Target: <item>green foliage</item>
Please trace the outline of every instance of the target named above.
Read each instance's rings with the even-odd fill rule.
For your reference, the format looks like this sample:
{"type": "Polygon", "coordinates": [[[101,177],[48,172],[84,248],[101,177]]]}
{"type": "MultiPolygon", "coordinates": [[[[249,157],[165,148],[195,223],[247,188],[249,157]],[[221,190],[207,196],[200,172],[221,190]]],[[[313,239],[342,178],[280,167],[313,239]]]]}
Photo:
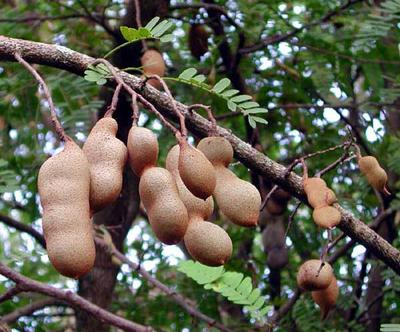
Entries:
{"type": "Polygon", "coordinates": [[[383,332],[400,332],[400,324],[382,324],[380,328],[380,331],[383,332]]]}
{"type": "Polygon", "coordinates": [[[19,182],[17,178],[17,174],[13,170],[9,168],[9,164],[6,160],[2,159],[0,159],[0,193],[11,192],[15,191],[19,189],[19,182]]]}
{"type": "Polygon", "coordinates": [[[176,78],[163,78],[165,79],[173,80],[199,88],[225,100],[227,104],[228,109],[233,112],[239,111],[244,115],[248,117],[249,124],[255,129],[257,123],[268,124],[267,120],[254,114],[264,114],[268,112],[268,110],[262,107],[256,102],[252,101],[253,98],[249,95],[239,94],[239,91],[235,89],[228,89],[232,82],[227,78],[224,78],[219,81],[212,87],[205,83],[206,77],[201,74],[197,74],[197,70],[194,68],[187,68],[176,78]]]}
{"type": "Polygon", "coordinates": [[[181,261],[178,266],[178,271],[182,272],[202,286],[206,289],[219,293],[233,303],[244,306],[244,310],[248,312],[253,319],[261,320],[272,308],[272,306],[266,305],[264,299],[261,295],[261,290],[252,286],[252,281],[250,277],[244,277],[243,273],[225,271],[223,266],[217,267],[210,267],[191,260],[181,261]]]}
{"type": "Polygon", "coordinates": [[[370,14],[367,20],[363,22],[361,26],[360,31],[357,36],[358,41],[363,44],[367,44],[375,41],[385,37],[388,35],[389,31],[393,29],[394,27],[398,28],[397,24],[400,18],[400,0],[386,0],[380,4],[380,7],[373,8],[380,13],[378,14],[370,14]]]}
{"type": "Polygon", "coordinates": [[[141,27],[138,29],[132,28],[125,26],[121,26],[120,29],[122,35],[127,42],[134,42],[145,39],[158,39],[162,42],[169,42],[173,39],[173,35],[169,34],[165,35],[166,31],[172,27],[173,23],[167,20],[163,20],[159,23],[160,17],[155,17],[149,21],[145,27],[141,27]]]}
{"type": "Polygon", "coordinates": [[[104,85],[107,81],[107,79],[111,77],[111,74],[108,69],[104,64],[101,63],[94,66],[93,65],[89,65],[87,70],[85,70],[85,74],[84,79],[90,82],[96,82],[97,85],[104,85]]]}

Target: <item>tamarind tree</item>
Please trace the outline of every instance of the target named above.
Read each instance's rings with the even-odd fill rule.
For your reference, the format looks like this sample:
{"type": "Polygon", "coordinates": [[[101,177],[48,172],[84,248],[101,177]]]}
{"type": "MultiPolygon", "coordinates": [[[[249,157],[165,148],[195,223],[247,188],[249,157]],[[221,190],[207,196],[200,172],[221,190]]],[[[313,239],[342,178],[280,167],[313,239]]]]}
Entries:
{"type": "MultiPolygon", "coordinates": [[[[224,1],[114,0],[66,1],[13,0],[0,2],[0,277],[0,331],[206,331],[399,331],[400,257],[398,231],[400,202],[398,193],[400,169],[400,94],[397,70],[399,63],[399,33],[397,23],[400,6],[398,0],[276,1],[224,1]],[[236,162],[223,162],[219,173],[231,171],[257,188],[262,198],[257,226],[246,228],[229,223],[229,207],[215,205],[211,220],[222,234],[228,233],[233,245],[232,257],[226,262],[231,248],[224,255],[224,266],[209,267],[193,262],[184,242],[169,246],[161,243],[150,226],[149,207],[140,203],[139,180],[143,169],[131,171],[124,151],[132,125],[147,128],[157,135],[160,154],[147,163],[164,167],[167,153],[177,143],[188,148],[207,136],[223,137],[232,146],[236,162]],[[63,149],[68,136],[82,147],[96,121],[104,116],[114,118],[118,126],[116,138],[110,133],[90,142],[90,157],[101,165],[95,169],[108,178],[105,187],[117,187],[111,202],[91,210],[96,257],[90,272],[75,280],[63,276],[51,265],[42,228],[42,207],[37,186],[39,168],[50,157],[63,149]],[[296,279],[298,269],[306,260],[319,259],[332,267],[335,296],[327,308],[320,304],[322,297],[299,289],[296,279]],[[108,173],[106,153],[96,159],[103,140],[111,140],[122,151],[118,165],[108,173]],[[325,180],[323,188],[312,197],[302,184],[314,176],[325,180]],[[361,156],[374,156],[375,171],[369,172],[369,166],[358,167],[361,156]],[[313,211],[322,199],[328,208],[317,222],[313,211]],[[316,299],[324,317],[321,321],[316,299]]],[[[65,196],[67,210],[55,205],[68,219],[75,197],[70,178],[79,181],[78,173],[63,172],[61,162],[56,174],[66,174],[66,181],[51,188],[50,198],[65,196]]],[[[254,223],[244,205],[246,197],[227,183],[223,197],[232,191],[238,195],[232,210],[240,211],[249,225],[254,223]]],[[[59,232],[56,247],[86,256],[79,240],[68,244],[69,234],[59,232]]],[[[185,168],[184,183],[209,177],[211,171],[191,175],[195,165],[185,168]]],[[[55,173],[50,172],[45,178],[47,189],[55,173]]],[[[204,257],[201,247],[196,245],[197,257],[204,257]]],[[[75,220],[84,215],[74,212],[75,220]]],[[[204,234],[205,240],[216,234],[204,234]]]]}

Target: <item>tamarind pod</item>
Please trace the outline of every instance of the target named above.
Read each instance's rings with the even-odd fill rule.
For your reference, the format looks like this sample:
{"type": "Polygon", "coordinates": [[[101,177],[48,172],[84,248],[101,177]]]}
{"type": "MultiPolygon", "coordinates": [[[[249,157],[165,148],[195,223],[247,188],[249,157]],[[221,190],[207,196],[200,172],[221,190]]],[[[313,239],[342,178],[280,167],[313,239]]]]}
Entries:
{"type": "MultiPolygon", "coordinates": [[[[144,74],[148,76],[157,75],[161,77],[165,75],[166,68],[164,60],[160,52],[154,49],[150,49],[144,52],[141,58],[141,62],[143,69],[144,74]]],[[[160,89],[161,85],[159,81],[155,79],[151,79],[146,81],[155,88],[160,89]]]]}
{"type": "Polygon", "coordinates": [[[128,134],[127,144],[129,164],[132,170],[137,176],[141,176],[145,168],[152,167],[156,166],[158,157],[159,149],[157,138],[155,134],[149,129],[141,127],[132,126],[128,134]]]}
{"type": "Polygon", "coordinates": [[[337,202],[337,199],[335,194],[332,190],[327,187],[323,188],[311,189],[308,186],[307,197],[308,201],[310,205],[314,208],[319,208],[324,206],[331,205],[337,202]]]}
{"type": "Polygon", "coordinates": [[[180,150],[179,145],[174,145],[170,150],[167,155],[166,162],[166,167],[168,171],[170,171],[174,178],[179,192],[180,197],[187,209],[189,215],[189,219],[192,219],[194,217],[200,217],[204,220],[208,219],[211,215],[214,207],[212,195],[205,200],[199,198],[193,195],[188,189],[183,182],[180,176],[178,168],[180,150]]]}
{"type": "Polygon", "coordinates": [[[69,137],[65,144],[63,151],[46,160],[40,168],[38,176],[38,189],[43,211],[42,225],[48,254],[50,261],[57,271],[68,277],[78,278],[89,272],[93,268],[95,257],[95,249],[92,225],[90,217],[89,195],[90,191],[90,172],[88,160],[83,152],[69,137]]]}
{"type": "Polygon", "coordinates": [[[180,176],[183,182],[192,194],[204,200],[213,194],[216,184],[216,177],[214,167],[201,151],[190,145],[187,141],[180,142],[180,150],[178,168],[180,176]]]}
{"type": "Polygon", "coordinates": [[[238,225],[249,227],[257,225],[259,214],[259,210],[261,203],[261,197],[257,188],[250,183],[240,179],[232,172],[227,168],[233,156],[233,150],[231,144],[224,137],[208,137],[201,140],[198,145],[198,149],[203,152],[213,165],[216,173],[216,186],[213,195],[220,209],[230,221],[238,225]]]}
{"type": "Polygon", "coordinates": [[[311,294],[314,301],[320,308],[321,310],[321,319],[324,320],[327,316],[330,310],[335,306],[339,294],[339,290],[336,279],[333,275],[333,278],[331,282],[327,288],[322,290],[316,291],[312,291],[311,294]]]}
{"type": "Polygon", "coordinates": [[[232,242],[228,234],[219,226],[207,221],[193,217],[189,223],[184,239],[185,245],[192,257],[201,263],[210,266],[217,266],[225,264],[232,254],[232,242]]]}
{"type": "Polygon", "coordinates": [[[189,30],[188,39],[189,48],[191,52],[191,53],[195,58],[200,59],[208,50],[208,37],[209,35],[205,29],[203,25],[195,24],[191,25],[191,26],[189,30]]]}
{"type": "Polygon", "coordinates": [[[175,244],[181,241],[186,231],[188,224],[188,214],[185,206],[179,196],[178,190],[171,174],[168,170],[158,167],[149,167],[144,170],[140,179],[139,186],[139,194],[143,204],[147,212],[150,224],[155,234],[160,241],[166,244],[175,244]]]}
{"type": "Polygon", "coordinates": [[[335,208],[331,206],[323,206],[318,208],[314,209],[313,214],[313,219],[315,223],[319,226],[323,228],[332,228],[336,226],[340,223],[341,219],[341,215],[339,211],[335,208]]]}
{"type": "Polygon", "coordinates": [[[388,178],[386,172],[380,165],[378,161],[375,157],[371,156],[365,156],[358,159],[358,163],[360,170],[367,178],[367,180],[371,186],[377,190],[386,194],[386,195],[390,195],[390,193],[386,186],[388,178]]]}
{"type": "Polygon", "coordinates": [[[334,277],[332,268],[329,263],[325,262],[323,264],[320,260],[312,259],[303,263],[300,267],[297,274],[297,283],[300,288],[304,290],[310,291],[326,289],[329,285],[334,277]]]}
{"type": "Polygon", "coordinates": [[[116,200],[120,194],[122,189],[123,175],[123,170],[127,160],[127,149],[123,142],[116,138],[118,126],[116,120],[110,117],[106,117],[99,120],[92,129],[83,147],[83,151],[88,159],[90,167],[90,203],[91,209],[95,212],[102,209],[116,200]]]}

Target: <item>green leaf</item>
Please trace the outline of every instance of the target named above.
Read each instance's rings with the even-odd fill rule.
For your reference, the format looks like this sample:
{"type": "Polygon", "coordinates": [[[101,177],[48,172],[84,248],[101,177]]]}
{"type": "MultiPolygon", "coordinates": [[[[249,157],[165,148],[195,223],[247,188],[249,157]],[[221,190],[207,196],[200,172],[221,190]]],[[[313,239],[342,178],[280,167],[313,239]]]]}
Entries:
{"type": "Polygon", "coordinates": [[[142,39],[147,38],[151,38],[152,36],[151,32],[145,28],[141,27],[138,29],[138,33],[139,37],[144,38],[142,39]]]}
{"type": "Polygon", "coordinates": [[[169,20],[164,20],[155,27],[152,31],[152,35],[157,38],[163,35],[168,29],[172,27],[173,23],[168,21],[169,20]]]}
{"type": "Polygon", "coordinates": [[[254,119],[252,118],[254,117],[248,116],[248,121],[249,123],[252,128],[256,128],[256,123],[254,119]]]}
{"type": "Polygon", "coordinates": [[[237,288],[238,291],[245,296],[249,296],[252,290],[252,282],[250,277],[246,277],[237,288]]]}
{"type": "Polygon", "coordinates": [[[265,302],[263,298],[261,297],[257,298],[259,299],[252,305],[245,308],[250,311],[254,311],[259,309],[263,306],[265,302]]]}
{"type": "Polygon", "coordinates": [[[163,36],[160,38],[160,41],[164,43],[169,42],[171,42],[173,40],[173,36],[172,34],[168,34],[163,36]]]}
{"type": "Polygon", "coordinates": [[[247,109],[243,111],[244,116],[245,115],[261,113],[268,113],[268,110],[264,108],[250,108],[252,109],[247,109]]]}
{"type": "Polygon", "coordinates": [[[260,117],[254,116],[250,117],[255,121],[259,123],[268,124],[268,121],[265,119],[260,117]]]}
{"type": "Polygon", "coordinates": [[[233,112],[235,112],[237,107],[237,105],[233,102],[229,100],[227,103],[228,109],[232,111],[233,112]]]}
{"type": "Polygon", "coordinates": [[[248,100],[252,100],[252,97],[248,95],[241,95],[231,98],[231,101],[237,103],[243,102],[248,100]]]}
{"type": "Polygon", "coordinates": [[[129,42],[140,39],[139,38],[139,34],[138,30],[134,29],[135,28],[130,28],[126,26],[121,26],[120,29],[120,31],[125,40],[129,41],[129,42]]]}
{"type": "Polygon", "coordinates": [[[236,289],[239,285],[243,279],[243,277],[244,277],[242,273],[234,272],[225,272],[221,278],[220,282],[225,284],[228,285],[234,289],[236,289]]]}
{"type": "Polygon", "coordinates": [[[268,305],[266,306],[262,309],[259,312],[259,314],[261,317],[266,315],[268,312],[272,310],[272,306],[268,305]]]}
{"type": "Polygon", "coordinates": [[[243,109],[248,109],[257,107],[261,106],[256,102],[250,101],[251,102],[246,102],[238,105],[238,107],[239,107],[243,109]]]}
{"type": "Polygon", "coordinates": [[[179,78],[187,80],[190,80],[197,72],[198,71],[194,68],[189,68],[185,70],[179,75],[179,78]]]}
{"type": "Polygon", "coordinates": [[[235,95],[241,91],[234,89],[230,89],[228,90],[227,90],[220,95],[223,97],[224,97],[228,98],[235,95]]]}
{"type": "Polygon", "coordinates": [[[220,93],[228,87],[231,83],[231,82],[228,78],[224,78],[215,84],[215,85],[212,89],[212,91],[218,94],[220,93]]]}
{"type": "Polygon", "coordinates": [[[161,18],[157,16],[153,18],[146,24],[145,28],[151,31],[156,25],[159,21],[160,19],[161,18]]]}
{"type": "Polygon", "coordinates": [[[104,78],[100,78],[102,79],[97,80],[96,84],[101,86],[102,85],[106,84],[107,82],[108,81],[104,78]]]}
{"type": "Polygon", "coordinates": [[[179,271],[184,273],[191,278],[201,285],[207,284],[212,282],[217,279],[223,274],[224,270],[223,266],[217,267],[211,267],[189,260],[187,261],[183,261],[179,263],[178,268],[179,271]]]}
{"type": "Polygon", "coordinates": [[[252,305],[253,304],[259,299],[257,298],[260,298],[261,293],[260,289],[256,288],[251,292],[251,293],[248,298],[248,299],[252,305]]]}
{"type": "Polygon", "coordinates": [[[201,83],[205,81],[206,80],[206,76],[201,74],[199,75],[195,75],[197,76],[193,77],[193,81],[194,80],[201,83]]]}

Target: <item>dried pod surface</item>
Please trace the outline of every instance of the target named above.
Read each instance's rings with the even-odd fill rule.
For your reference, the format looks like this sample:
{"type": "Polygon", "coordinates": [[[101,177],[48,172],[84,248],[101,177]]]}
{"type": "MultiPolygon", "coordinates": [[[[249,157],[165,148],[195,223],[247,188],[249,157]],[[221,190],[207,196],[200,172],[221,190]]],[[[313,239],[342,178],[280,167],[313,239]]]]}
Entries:
{"type": "Polygon", "coordinates": [[[372,187],[381,192],[388,194],[390,194],[386,188],[386,184],[388,179],[386,171],[380,166],[376,158],[372,156],[365,156],[358,159],[358,163],[360,170],[367,178],[367,180],[372,187]]]}
{"type": "Polygon", "coordinates": [[[326,182],[323,179],[315,177],[311,177],[313,178],[308,178],[304,180],[303,179],[303,184],[305,192],[316,190],[321,190],[325,188],[327,188],[326,182]]]}
{"type": "Polygon", "coordinates": [[[201,151],[193,147],[184,140],[180,145],[180,149],[178,169],[181,178],[186,187],[189,189],[192,194],[199,198],[204,199],[208,198],[213,194],[216,184],[216,174],[213,166],[201,151]]]}
{"type": "Polygon", "coordinates": [[[129,164],[132,170],[137,176],[141,176],[141,175],[145,168],[152,167],[156,167],[159,150],[159,147],[156,135],[149,129],[141,127],[133,126],[130,130],[128,135],[127,146],[128,150],[129,164]]]}
{"type": "Polygon", "coordinates": [[[198,147],[211,162],[214,166],[217,180],[216,186],[213,195],[220,209],[229,220],[238,225],[249,227],[257,225],[259,214],[259,210],[261,203],[261,197],[257,188],[250,183],[240,179],[226,167],[232,159],[233,153],[231,145],[225,138],[219,137],[208,137],[199,142],[198,147]]]}
{"type": "Polygon", "coordinates": [[[331,206],[322,206],[324,207],[316,208],[313,212],[313,219],[315,223],[319,226],[323,228],[331,228],[336,226],[340,223],[341,219],[341,215],[339,211],[335,208],[331,206]]]}
{"type": "Polygon", "coordinates": [[[38,189],[43,209],[43,229],[49,258],[54,267],[62,274],[68,277],[78,278],[86,274],[92,269],[95,258],[95,249],[92,226],[90,215],[89,197],[90,189],[90,173],[89,164],[84,153],[72,140],[68,140],[65,144],[64,150],[46,161],[40,168],[38,178],[38,189]]]}
{"type": "Polygon", "coordinates": [[[171,174],[168,170],[158,167],[151,167],[145,169],[140,179],[139,186],[139,193],[143,204],[148,214],[149,221],[155,234],[160,241],[166,244],[175,244],[182,240],[188,225],[188,214],[185,206],[179,196],[178,190],[174,180],[171,174]]]}
{"type": "Polygon", "coordinates": [[[333,277],[331,282],[327,288],[323,290],[317,291],[313,291],[311,294],[314,301],[320,307],[321,311],[321,319],[325,319],[331,309],[335,306],[339,293],[339,289],[337,283],[337,281],[335,277],[333,277]]]}
{"type": "Polygon", "coordinates": [[[209,34],[208,33],[205,29],[203,25],[195,24],[194,24],[190,26],[188,38],[189,48],[193,56],[198,59],[208,51],[208,38],[209,34]]]}
{"type": "Polygon", "coordinates": [[[166,167],[169,172],[173,175],[178,188],[180,198],[186,206],[190,220],[194,217],[199,217],[205,220],[209,218],[213,211],[214,206],[212,197],[209,197],[205,200],[199,198],[193,195],[187,188],[180,177],[178,167],[180,150],[179,145],[175,145],[168,153],[166,161],[166,167]]]}
{"type": "MultiPolygon", "coordinates": [[[[153,49],[148,49],[150,50],[145,51],[141,59],[141,63],[143,67],[143,71],[145,75],[149,76],[153,75],[157,75],[161,77],[165,75],[166,68],[164,60],[161,54],[157,51],[153,49]]],[[[151,79],[147,82],[156,88],[161,88],[160,82],[155,79],[151,79]]]]}
{"type": "Polygon", "coordinates": [[[297,274],[297,283],[300,288],[304,290],[311,291],[326,289],[329,285],[334,277],[332,268],[329,264],[325,262],[321,268],[322,261],[314,259],[307,261],[301,265],[297,274]]]}
{"type": "Polygon", "coordinates": [[[219,226],[209,222],[201,220],[192,220],[189,224],[187,231],[184,237],[185,246],[193,258],[203,264],[211,266],[216,266],[223,265],[231,257],[232,251],[232,242],[228,234],[219,226]]]}
{"type": "Polygon", "coordinates": [[[88,159],[90,166],[90,206],[93,211],[97,211],[102,209],[116,200],[121,192],[123,177],[123,171],[127,158],[127,148],[116,136],[118,126],[117,121],[110,117],[106,117],[99,120],[91,131],[83,147],[83,151],[88,159]]]}

